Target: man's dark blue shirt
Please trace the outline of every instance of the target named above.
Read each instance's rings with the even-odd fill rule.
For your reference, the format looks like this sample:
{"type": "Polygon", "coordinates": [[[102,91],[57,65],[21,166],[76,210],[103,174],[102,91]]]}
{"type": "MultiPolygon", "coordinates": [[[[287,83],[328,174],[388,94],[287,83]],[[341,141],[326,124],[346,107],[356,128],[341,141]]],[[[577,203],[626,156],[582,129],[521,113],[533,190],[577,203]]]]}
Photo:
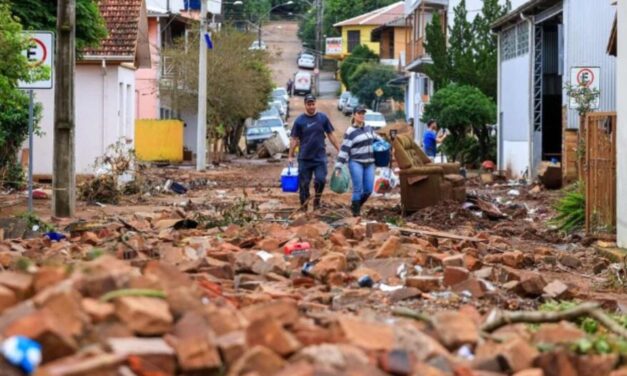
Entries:
{"type": "Polygon", "coordinates": [[[312,116],[305,114],[300,115],[295,121],[291,133],[291,137],[299,139],[300,149],[298,157],[299,161],[303,161],[326,162],[326,148],[325,139],[327,133],[332,133],[334,129],[331,123],[326,115],[319,112],[312,116]]]}

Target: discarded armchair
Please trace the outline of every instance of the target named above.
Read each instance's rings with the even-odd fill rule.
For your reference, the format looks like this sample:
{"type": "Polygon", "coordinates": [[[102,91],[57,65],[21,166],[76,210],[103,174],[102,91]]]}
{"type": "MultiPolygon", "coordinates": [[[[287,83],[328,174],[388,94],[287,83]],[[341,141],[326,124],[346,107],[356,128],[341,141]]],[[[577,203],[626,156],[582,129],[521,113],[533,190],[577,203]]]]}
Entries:
{"type": "Polygon", "coordinates": [[[443,200],[452,200],[463,201],[466,195],[464,179],[460,174],[460,163],[433,163],[413,140],[410,135],[399,135],[394,142],[394,154],[400,170],[401,198],[401,205],[404,213],[416,211],[423,208],[434,205],[443,200]]]}

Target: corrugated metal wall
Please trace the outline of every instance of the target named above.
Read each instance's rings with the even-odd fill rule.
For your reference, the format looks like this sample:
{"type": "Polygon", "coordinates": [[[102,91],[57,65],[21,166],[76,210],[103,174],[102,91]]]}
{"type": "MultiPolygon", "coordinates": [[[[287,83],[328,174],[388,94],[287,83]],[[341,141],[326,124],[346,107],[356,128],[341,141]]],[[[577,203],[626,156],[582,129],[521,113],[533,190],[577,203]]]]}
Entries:
{"type": "MultiPolygon", "coordinates": [[[[614,111],[616,107],[616,69],[615,58],[607,54],[606,50],[616,9],[609,1],[599,0],[567,0],[564,5],[565,44],[566,52],[564,79],[565,83],[570,80],[570,73],[571,67],[587,66],[592,67],[600,67],[600,106],[599,111],[614,111]]],[[[578,116],[576,110],[568,110],[568,128],[578,128],[579,124],[578,116]]],[[[568,98],[564,92],[564,105],[568,104],[568,98]]]]}

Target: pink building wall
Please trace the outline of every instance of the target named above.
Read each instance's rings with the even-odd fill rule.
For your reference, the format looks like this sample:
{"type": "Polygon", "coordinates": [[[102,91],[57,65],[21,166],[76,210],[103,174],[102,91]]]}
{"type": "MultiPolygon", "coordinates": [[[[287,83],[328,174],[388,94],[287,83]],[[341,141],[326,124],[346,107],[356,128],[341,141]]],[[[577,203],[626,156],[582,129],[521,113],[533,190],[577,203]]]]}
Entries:
{"type": "Polygon", "coordinates": [[[148,17],[148,29],[151,58],[151,68],[138,69],[135,74],[136,82],[136,119],[159,119],[159,86],[158,82],[160,65],[160,33],[159,18],[155,17],[148,17]]]}

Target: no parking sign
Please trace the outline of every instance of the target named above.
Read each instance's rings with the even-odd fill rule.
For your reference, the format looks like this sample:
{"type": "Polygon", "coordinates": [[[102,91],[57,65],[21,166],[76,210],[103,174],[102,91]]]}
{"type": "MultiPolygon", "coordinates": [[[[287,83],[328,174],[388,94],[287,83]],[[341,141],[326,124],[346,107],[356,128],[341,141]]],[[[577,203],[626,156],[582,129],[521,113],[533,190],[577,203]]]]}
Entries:
{"type": "Polygon", "coordinates": [[[38,31],[36,32],[24,32],[30,39],[29,46],[22,53],[28,60],[31,68],[36,68],[44,66],[47,67],[50,74],[46,80],[31,82],[19,82],[19,89],[52,89],[53,85],[53,68],[54,46],[54,35],[52,32],[38,31]]]}
{"type": "MultiPolygon", "coordinates": [[[[592,90],[600,90],[600,67],[572,67],[570,81],[572,85],[586,87],[592,90]]],[[[575,98],[570,98],[570,109],[577,109],[578,105],[574,99],[575,98]]],[[[595,102],[592,104],[594,109],[598,108],[598,97],[595,102]]]]}

